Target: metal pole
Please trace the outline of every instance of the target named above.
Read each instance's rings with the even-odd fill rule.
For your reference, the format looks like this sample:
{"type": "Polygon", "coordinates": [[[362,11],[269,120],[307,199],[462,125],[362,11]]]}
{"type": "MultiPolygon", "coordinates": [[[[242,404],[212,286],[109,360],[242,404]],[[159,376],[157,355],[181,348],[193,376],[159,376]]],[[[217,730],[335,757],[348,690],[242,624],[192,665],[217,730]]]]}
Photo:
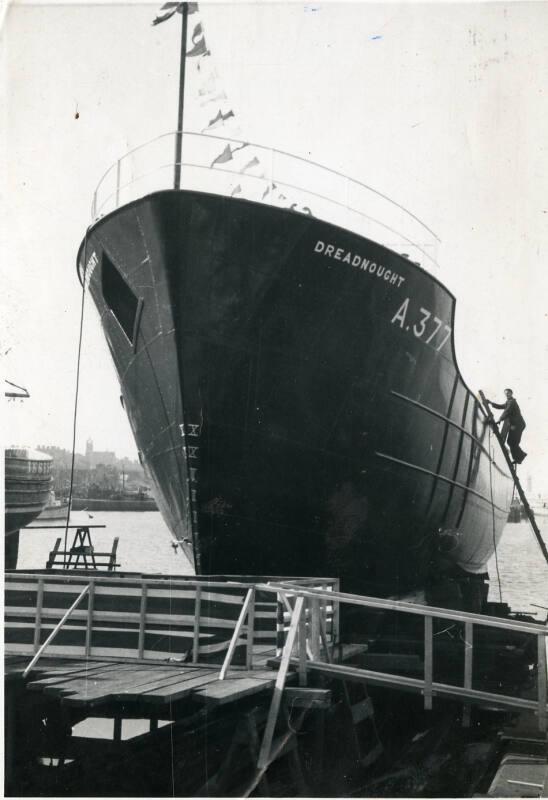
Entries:
{"type": "Polygon", "coordinates": [[[271,761],[271,749],[274,732],[291,657],[302,612],[304,600],[303,596],[298,596],[296,601],[286,642],[284,648],[276,680],[273,694],[257,763],[257,769],[267,768],[271,761]]]}
{"type": "Polygon", "coordinates": [[[241,633],[243,626],[254,592],[254,588],[253,587],[248,590],[232,637],[219,676],[219,680],[224,680],[229,667],[241,633]]]}
{"type": "Polygon", "coordinates": [[[182,143],[184,96],[186,58],[187,23],[188,15],[188,4],[184,1],[182,11],[181,55],[180,60],[179,91],[179,96],[178,117],[176,139],[175,158],[174,189],[180,189],[181,183],[182,143]]]}
{"type": "Polygon", "coordinates": [[[252,592],[248,611],[247,624],[247,640],[246,663],[247,670],[252,670],[253,666],[253,652],[255,629],[254,631],[255,621],[255,606],[256,596],[255,587],[251,587],[251,592],[252,592]]]}
{"type": "Polygon", "coordinates": [[[86,585],[78,597],[66,612],[44,643],[42,645],[31,661],[25,669],[23,673],[24,678],[30,670],[38,660],[40,656],[56,635],[64,623],[76,608],[82,599],[90,589],[92,583],[86,585]]]}

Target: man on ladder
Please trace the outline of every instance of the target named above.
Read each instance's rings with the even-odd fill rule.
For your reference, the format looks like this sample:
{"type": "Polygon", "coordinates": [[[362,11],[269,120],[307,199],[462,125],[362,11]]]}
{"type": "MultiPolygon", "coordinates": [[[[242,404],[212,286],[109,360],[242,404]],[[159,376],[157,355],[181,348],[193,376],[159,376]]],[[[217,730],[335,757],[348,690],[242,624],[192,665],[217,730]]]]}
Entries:
{"type": "Polygon", "coordinates": [[[490,400],[486,400],[487,403],[498,409],[504,409],[497,424],[504,423],[500,435],[503,442],[507,444],[511,454],[512,461],[515,465],[521,464],[527,454],[521,449],[520,444],[521,438],[526,425],[521,413],[520,409],[511,389],[507,388],[504,391],[507,401],[503,404],[498,404],[490,400]]]}

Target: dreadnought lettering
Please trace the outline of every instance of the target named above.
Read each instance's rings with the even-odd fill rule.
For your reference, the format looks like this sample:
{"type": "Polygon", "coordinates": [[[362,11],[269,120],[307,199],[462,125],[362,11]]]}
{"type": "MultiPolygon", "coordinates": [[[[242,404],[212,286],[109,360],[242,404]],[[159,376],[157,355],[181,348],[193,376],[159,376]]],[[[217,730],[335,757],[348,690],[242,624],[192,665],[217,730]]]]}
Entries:
{"type": "Polygon", "coordinates": [[[383,265],[366,258],[359,254],[331,244],[318,239],[314,247],[314,252],[352,266],[361,271],[389,282],[389,286],[396,286],[399,288],[405,280],[405,277],[392,270],[388,269],[383,265]]]}

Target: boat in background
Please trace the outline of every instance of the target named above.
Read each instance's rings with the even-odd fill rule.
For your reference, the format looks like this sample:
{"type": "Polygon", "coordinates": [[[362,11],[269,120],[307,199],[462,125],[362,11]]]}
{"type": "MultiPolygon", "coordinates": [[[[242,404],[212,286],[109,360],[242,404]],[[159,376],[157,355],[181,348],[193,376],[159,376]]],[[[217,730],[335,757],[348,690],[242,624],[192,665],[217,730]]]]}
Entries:
{"type": "Polygon", "coordinates": [[[19,539],[19,531],[38,517],[47,504],[50,494],[52,479],[52,461],[51,457],[39,451],[24,447],[12,447],[5,450],[5,568],[10,569],[16,568],[19,539]]]}
{"type": "Polygon", "coordinates": [[[118,492],[108,496],[98,497],[75,497],[72,501],[72,509],[75,511],[126,511],[137,512],[158,511],[158,507],[156,501],[148,493],[138,492],[118,492]]]}
{"type": "Polygon", "coordinates": [[[38,517],[39,520],[53,520],[66,519],[69,513],[70,504],[67,499],[62,500],[56,498],[55,492],[51,489],[47,504],[38,517]]]}

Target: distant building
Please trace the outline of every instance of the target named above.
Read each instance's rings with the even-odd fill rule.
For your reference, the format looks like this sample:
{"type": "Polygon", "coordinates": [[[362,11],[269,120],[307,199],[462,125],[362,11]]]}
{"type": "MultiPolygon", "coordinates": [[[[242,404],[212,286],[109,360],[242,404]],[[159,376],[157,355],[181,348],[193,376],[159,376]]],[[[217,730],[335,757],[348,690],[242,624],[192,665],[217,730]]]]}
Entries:
{"type": "MultiPolygon", "coordinates": [[[[50,445],[38,445],[37,449],[42,452],[46,453],[52,457],[54,466],[54,469],[70,468],[72,463],[72,452],[66,449],[50,445]]],[[[74,462],[75,468],[82,469],[86,467],[86,462],[85,457],[81,454],[76,453],[74,462]]]]}
{"type": "Polygon", "coordinates": [[[53,460],[52,471],[54,489],[58,496],[67,496],[72,482],[74,497],[105,496],[112,492],[120,490],[131,491],[146,490],[149,485],[149,481],[139,461],[126,458],[118,459],[113,451],[94,451],[92,438],[87,438],[85,454],[74,453],[74,471],[72,467],[72,452],[66,449],[50,445],[39,445],[37,449],[51,456],[53,460]]]}
{"type": "Polygon", "coordinates": [[[94,451],[92,438],[88,438],[86,445],[86,450],[85,457],[88,468],[92,469],[96,467],[100,464],[107,466],[112,466],[116,465],[117,459],[114,451],[94,451]]]}

